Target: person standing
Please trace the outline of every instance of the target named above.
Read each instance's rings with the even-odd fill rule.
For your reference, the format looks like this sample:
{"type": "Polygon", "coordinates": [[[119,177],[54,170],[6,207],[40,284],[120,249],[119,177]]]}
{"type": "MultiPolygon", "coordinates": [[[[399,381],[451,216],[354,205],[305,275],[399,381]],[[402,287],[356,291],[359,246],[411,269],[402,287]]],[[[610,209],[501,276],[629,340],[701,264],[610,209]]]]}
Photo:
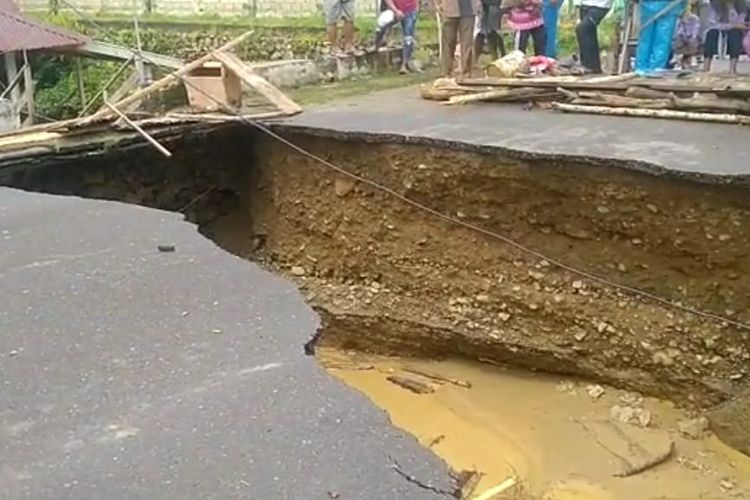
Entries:
{"type": "Polygon", "coordinates": [[[324,10],[326,19],[327,31],[327,36],[332,57],[341,55],[341,51],[338,39],[338,25],[339,21],[343,20],[343,37],[344,53],[350,55],[355,54],[354,41],[354,35],[355,29],[354,24],[355,0],[324,0],[324,10]]]}
{"type": "Polygon", "coordinates": [[[719,34],[723,33],[727,46],[727,52],[730,58],[729,69],[730,74],[736,74],[740,55],[743,53],[743,36],[748,9],[746,0],[711,0],[708,17],[708,21],[704,38],[704,70],[708,73],[711,69],[712,61],[719,51],[719,34]]]}
{"type": "Polygon", "coordinates": [[[646,74],[666,69],[670,59],[673,40],[678,19],[686,6],[681,2],[676,3],[670,0],[642,0],[639,5],[639,20],[640,30],[636,52],[635,70],[636,74],[646,74]]]}
{"type": "Polygon", "coordinates": [[[415,31],[418,14],[418,0],[385,0],[385,2],[394,15],[393,21],[381,27],[376,31],[375,42],[375,50],[377,51],[383,43],[383,40],[390,27],[399,22],[401,23],[403,39],[402,60],[400,71],[403,74],[416,70],[413,64],[412,59],[415,43],[415,31]]]}
{"type": "Polygon", "coordinates": [[[476,16],[479,11],[480,5],[480,0],[435,0],[435,7],[439,15],[441,23],[441,64],[443,75],[447,77],[452,77],[456,47],[460,45],[459,66],[459,73],[461,77],[470,77],[473,61],[473,39],[476,16]]]}
{"type": "Polygon", "coordinates": [[[559,12],[565,0],[543,0],[543,6],[542,13],[546,34],[545,53],[544,55],[551,58],[557,58],[557,32],[558,28],[559,12]]]}
{"type": "Polygon", "coordinates": [[[501,30],[502,13],[501,6],[501,0],[481,0],[481,10],[479,22],[479,28],[475,38],[474,56],[476,60],[483,53],[486,44],[493,61],[506,54],[503,36],[501,30]]]}
{"type": "Polygon", "coordinates": [[[544,55],[546,44],[546,34],[542,12],[542,0],[521,0],[511,9],[508,21],[508,26],[517,33],[518,39],[517,48],[525,54],[529,38],[533,38],[534,50],[536,56],[544,55]]]}
{"type": "Polygon", "coordinates": [[[613,0],[581,0],[580,7],[579,21],[576,26],[576,34],[580,56],[580,62],[586,72],[598,74],[602,72],[598,36],[598,27],[601,22],[606,16],[613,4],[613,0]]]}

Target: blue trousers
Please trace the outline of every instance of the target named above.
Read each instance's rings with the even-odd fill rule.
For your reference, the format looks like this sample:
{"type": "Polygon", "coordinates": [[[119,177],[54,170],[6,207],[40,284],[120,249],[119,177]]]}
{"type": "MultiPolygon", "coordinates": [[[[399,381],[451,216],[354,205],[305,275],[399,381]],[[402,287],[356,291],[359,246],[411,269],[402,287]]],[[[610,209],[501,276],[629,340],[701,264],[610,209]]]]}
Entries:
{"type": "Polygon", "coordinates": [[[557,4],[553,6],[549,0],[544,0],[542,14],[546,32],[545,55],[552,58],[557,58],[557,35],[559,11],[563,0],[558,0],[557,4]]]}
{"type": "Polygon", "coordinates": [[[395,20],[391,23],[383,27],[376,30],[375,43],[376,48],[380,47],[386,34],[391,27],[400,22],[402,27],[403,43],[402,63],[405,64],[411,61],[415,45],[415,37],[416,25],[419,11],[415,10],[404,14],[406,15],[400,20],[395,20]]]}
{"type": "MultiPolygon", "coordinates": [[[[670,57],[674,33],[679,15],[684,9],[684,5],[680,4],[675,6],[643,29],[640,34],[637,47],[635,69],[636,73],[648,73],[666,69],[670,57]]],[[[639,3],[640,13],[640,24],[643,25],[656,16],[658,12],[668,5],[668,0],[644,0],[639,3]]]]}

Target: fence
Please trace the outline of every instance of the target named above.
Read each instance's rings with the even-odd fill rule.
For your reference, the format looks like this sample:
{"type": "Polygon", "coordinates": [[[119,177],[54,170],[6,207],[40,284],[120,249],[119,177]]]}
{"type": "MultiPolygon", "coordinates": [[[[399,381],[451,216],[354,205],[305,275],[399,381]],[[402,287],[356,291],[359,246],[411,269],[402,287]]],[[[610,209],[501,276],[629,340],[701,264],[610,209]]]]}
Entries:
{"type": "MultiPolygon", "coordinates": [[[[126,15],[136,13],[169,16],[208,16],[231,17],[245,16],[250,18],[261,17],[302,17],[318,14],[322,16],[322,0],[65,0],[79,10],[91,14],[115,14],[126,15]]],[[[71,10],[64,3],[57,0],[19,0],[23,10],[35,12],[71,10]]],[[[364,14],[375,14],[379,0],[349,0],[356,2],[357,12],[364,14]]]]}

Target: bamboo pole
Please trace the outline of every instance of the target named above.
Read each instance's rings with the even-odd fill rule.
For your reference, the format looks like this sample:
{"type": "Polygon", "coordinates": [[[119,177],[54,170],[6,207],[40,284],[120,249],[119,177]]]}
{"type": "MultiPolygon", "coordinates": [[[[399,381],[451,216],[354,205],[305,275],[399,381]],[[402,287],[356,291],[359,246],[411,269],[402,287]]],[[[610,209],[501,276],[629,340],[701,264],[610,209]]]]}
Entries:
{"type": "Polygon", "coordinates": [[[134,122],[118,109],[105,100],[105,104],[111,111],[117,115],[137,132],[142,136],[160,152],[168,158],[171,158],[172,154],[171,152],[157,141],[140,126],[134,122]]]}
{"type": "MultiPolygon", "coordinates": [[[[550,95],[550,91],[546,89],[528,88],[511,88],[509,89],[499,89],[465,95],[454,96],[449,98],[448,102],[443,103],[447,105],[465,104],[475,102],[509,99],[524,99],[550,95]]],[[[557,95],[553,90],[552,95],[557,95]]]]}
{"type": "Polygon", "coordinates": [[[658,109],[646,109],[614,107],[579,105],[558,103],[553,103],[553,108],[559,111],[570,113],[579,113],[614,116],[624,116],[649,118],[675,119],[679,120],[720,123],[750,125],[750,117],[731,114],[717,114],[692,112],[658,109]]]}

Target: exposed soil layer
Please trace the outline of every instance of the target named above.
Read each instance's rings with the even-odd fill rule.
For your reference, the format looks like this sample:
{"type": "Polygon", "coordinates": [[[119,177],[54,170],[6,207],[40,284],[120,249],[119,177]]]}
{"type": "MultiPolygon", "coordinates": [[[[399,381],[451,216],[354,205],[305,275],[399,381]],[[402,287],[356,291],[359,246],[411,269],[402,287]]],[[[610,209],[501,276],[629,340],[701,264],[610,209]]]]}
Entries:
{"type": "MultiPolygon", "coordinates": [[[[186,137],[169,145],[176,157],[167,161],[148,149],[94,157],[0,174],[0,183],[41,191],[121,200],[185,213],[209,237],[237,255],[260,260],[289,274],[306,292],[309,301],[324,318],[322,344],[346,349],[434,357],[462,356],[491,363],[508,363],[525,368],[578,375],[705,408],[729,399],[748,383],[750,332],[600,285],[478,232],[445,221],[364,184],[355,183],[269,139],[259,137],[242,128],[227,128],[208,137],[186,137]]],[[[470,153],[422,146],[325,139],[296,135],[289,139],[324,158],[449,216],[509,237],[548,256],[613,281],[646,290],[673,301],[746,322],[750,321],[750,254],[750,198],[744,189],[700,184],[605,166],[510,159],[497,154],[470,153]]]]}
{"type": "MultiPolygon", "coordinates": [[[[725,399],[743,382],[748,358],[748,333],[652,301],[634,300],[630,295],[591,282],[480,233],[444,221],[361,183],[354,183],[276,143],[261,142],[262,165],[250,186],[254,233],[263,237],[270,261],[283,268],[302,267],[305,275],[296,277],[326,322],[325,343],[345,348],[436,356],[457,354],[549,371],[574,373],[655,394],[706,405],[725,399]]],[[[746,251],[750,236],[750,204],[743,190],[696,184],[619,169],[576,164],[532,163],[500,157],[411,146],[334,141],[295,136],[292,141],[348,170],[378,182],[437,211],[509,237],[558,260],[619,283],[643,289],[680,303],[746,321],[748,309],[750,258],[746,251]]]]}

